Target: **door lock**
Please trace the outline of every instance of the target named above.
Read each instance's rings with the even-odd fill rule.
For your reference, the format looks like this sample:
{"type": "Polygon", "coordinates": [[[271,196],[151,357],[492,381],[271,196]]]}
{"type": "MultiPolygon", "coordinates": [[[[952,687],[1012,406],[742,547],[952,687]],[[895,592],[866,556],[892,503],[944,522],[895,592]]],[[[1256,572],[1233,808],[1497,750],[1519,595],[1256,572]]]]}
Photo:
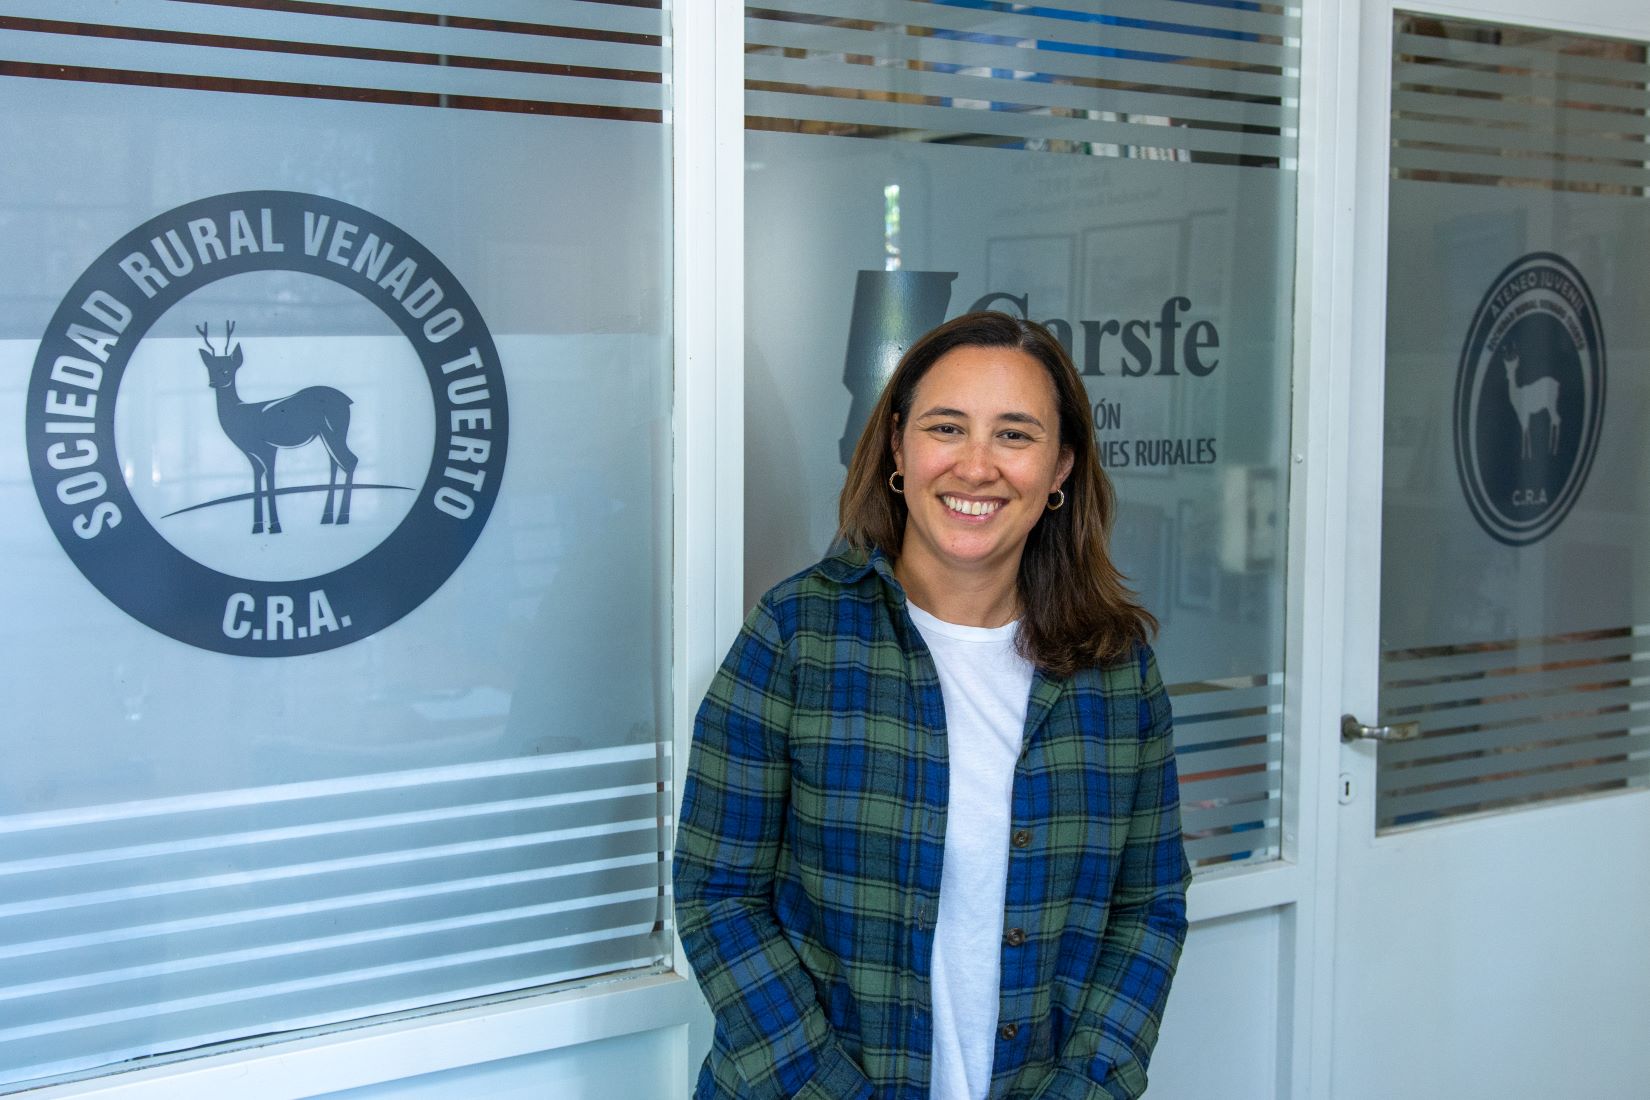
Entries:
{"type": "Polygon", "coordinates": [[[1410,721],[1372,726],[1362,724],[1353,715],[1344,714],[1341,721],[1341,737],[1344,743],[1364,739],[1386,742],[1406,741],[1418,738],[1421,732],[1419,721],[1410,721]]]}

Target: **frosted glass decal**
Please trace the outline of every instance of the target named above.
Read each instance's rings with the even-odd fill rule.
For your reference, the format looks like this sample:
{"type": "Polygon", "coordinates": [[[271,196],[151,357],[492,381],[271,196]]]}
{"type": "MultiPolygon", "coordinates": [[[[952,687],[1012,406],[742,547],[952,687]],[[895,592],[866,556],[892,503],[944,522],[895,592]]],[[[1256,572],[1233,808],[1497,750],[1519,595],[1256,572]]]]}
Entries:
{"type": "Polygon", "coordinates": [[[1584,277],[1562,256],[1538,252],[1515,260],[1493,280],[1473,319],[1459,364],[1454,404],[1456,461],[1463,488],[1477,521],[1494,538],[1516,546],[1537,541],[1558,526],[1582,491],[1596,451],[1606,389],[1606,364],[1595,302],[1584,277]]]}
{"type": "Polygon", "coordinates": [[[72,287],[39,342],[26,405],[29,456],[37,497],[64,551],[108,599],[153,629],[199,647],[254,657],[322,651],[369,636],[416,608],[456,570],[484,527],[502,480],[508,435],[507,397],[492,337],[470,296],[440,261],[410,235],[368,212],[324,197],[290,192],[249,192],[198,200],[156,217],[113,243],[72,287]],[[415,377],[392,363],[408,353],[387,340],[336,348],[323,341],[296,350],[303,326],[236,330],[226,318],[213,345],[213,320],[195,324],[199,347],[184,332],[203,310],[190,299],[219,280],[239,278],[246,295],[281,294],[283,280],[256,277],[268,273],[319,277],[368,300],[411,348],[415,377]],[[235,451],[247,462],[248,478],[226,487],[217,476],[235,451]],[[411,437],[417,450],[387,460],[384,443],[411,437]],[[293,380],[354,378],[354,397],[334,386],[293,380]],[[192,403],[177,391],[190,375],[203,383],[192,403]],[[263,395],[246,401],[238,389],[244,375],[263,395]],[[287,495],[285,539],[278,510],[287,495]]]}
{"type": "Polygon", "coordinates": [[[1174,0],[1096,5],[1062,0],[1034,5],[993,5],[943,0],[761,0],[746,7],[747,126],[754,129],[898,140],[921,140],[1079,155],[1203,162],[1275,169],[1294,159],[1294,97],[1298,73],[1299,10],[1295,7],[1174,0]]]}

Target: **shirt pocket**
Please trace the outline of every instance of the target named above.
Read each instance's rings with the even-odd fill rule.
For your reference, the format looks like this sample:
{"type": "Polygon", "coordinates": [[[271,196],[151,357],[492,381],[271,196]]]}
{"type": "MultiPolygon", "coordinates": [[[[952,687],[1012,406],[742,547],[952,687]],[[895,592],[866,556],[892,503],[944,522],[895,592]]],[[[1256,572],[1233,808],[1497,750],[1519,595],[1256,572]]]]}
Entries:
{"type": "Polygon", "coordinates": [[[792,855],[805,867],[832,875],[863,879],[898,879],[908,864],[922,788],[921,761],[908,750],[908,727],[897,718],[852,705],[861,692],[850,691],[826,670],[815,670],[812,675],[800,675],[790,734],[791,794],[790,818],[792,855]]]}

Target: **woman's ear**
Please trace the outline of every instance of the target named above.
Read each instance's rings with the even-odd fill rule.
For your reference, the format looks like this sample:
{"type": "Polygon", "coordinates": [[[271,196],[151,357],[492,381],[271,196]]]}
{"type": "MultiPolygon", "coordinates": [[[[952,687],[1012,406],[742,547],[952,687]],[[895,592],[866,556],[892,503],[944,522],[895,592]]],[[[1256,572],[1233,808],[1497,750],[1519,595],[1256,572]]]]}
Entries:
{"type": "Polygon", "coordinates": [[[1062,447],[1054,481],[1054,488],[1059,489],[1070,474],[1074,466],[1075,455],[1073,449],[1068,446],[1062,447]]]}
{"type": "Polygon", "coordinates": [[[902,432],[899,418],[896,413],[892,420],[890,446],[896,469],[900,466],[902,455],[902,432]]]}

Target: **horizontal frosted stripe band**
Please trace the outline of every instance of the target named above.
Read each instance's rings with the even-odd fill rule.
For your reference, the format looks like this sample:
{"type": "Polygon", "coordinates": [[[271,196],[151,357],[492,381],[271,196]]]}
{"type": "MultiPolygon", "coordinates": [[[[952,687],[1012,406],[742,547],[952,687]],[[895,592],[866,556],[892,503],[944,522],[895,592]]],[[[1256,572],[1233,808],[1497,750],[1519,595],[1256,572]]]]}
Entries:
{"type": "MultiPolygon", "coordinates": [[[[304,964],[298,956],[347,948],[374,949],[389,941],[458,930],[477,941],[496,934],[486,927],[528,920],[541,929],[552,916],[565,927],[588,926],[587,930],[631,923],[657,914],[662,885],[657,864],[651,876],[636,876],[627,888],[571,896],[484,894],[449,901],[447,907],[394,905],[386,912],[354,912],[351,920],[325,919],[285,922],[270,930],[279,933],[251,939],[235,930],[213,936],[191,936],[187,941],[116,944],[71,953],[38,953],[6,965],[7,984],[0,986],[0,1018],[8,1011],[4,1002],[74,990],[212,970],[212,974],[189,979],[223,987],[247,984],[229,968],[272,960],[287,968],[304,964]],[[634,908],[644,901],[651,908],[639,917],[634,908]]],[[[124,996],[107,988],[99,1001],[108,1004],[124,996]]],[[[166,996],[174,995],[181,982],[168,981],[166,996]]],[[[403,946],[390,953],[403,956],[414,953],[403,946]]]]}
{"type": "Polygon", "coordinates": [[[485,761],[475,763],[377,773],[132,801],[0,817],[0,834],[46,828],[64,828],[79,825],[239,807],[267,807],[270,803],[407,789],[436,784],[474,781],[497,777],[555,773],[568,769],[668,758],[668,746],[640,743],[607,748],[485,761]]]}
{"type": "Polygon", "coordinates": [[[318,832],[294,829],[289,835],[238,844],[193,846],[148,853],[141,858],[98,862],[90,873],[79,864],[48,861],[24,861],[24,869],[14,871],[0,880],[0,912],[19,899],[55,892],[52,885],[82,880],[94,874],[99,885],[111,887],[137,886],[153,882],[194,877],[201,871],[230,863],[241,871],[254,874],[268,867],[299,866],[321,859],[368,859],[412,849],[429,849],[456,842],[478,843],[520,836],[576,835],[580,831],[658,817],[666,809],[657,790],[620,788],[628,793],[542,806],[513,807],[488,814],[416,819],[398,826],[318,832]]]}
{"type": "MultiPolygon", "coordinates": [[[[659,819],[642,816],[602,826],[592,824],[638,809],[638,805],[596,805],[571,820],[577,824],[559,830],[518,832],[506,826],[527,824],[520,817],[484,832],[463,827],[441,830],[405,829],[365,845],[353,837],[349,843],[320,843],[265,851],[216,853],[210,860],[172,860],[161,866],[174,872],[232,864],[246,877],[245,884],[260,883],[258,896],[295,892],[293,899],[314,899],[316,895],[375,888],[365,880],[381,874],[408,885],[436,880],[424,876],[447,873],[462,879],[485,873],[488,862],[511,864],[518,849],[535,849],[541,856],[555,852],[579,862],[631,853],[636,847],[628,842],[609,852],[615,835],[637,831],[659,819]],[[292,879],[317,884],[300,888],[291,885],[292,879]],[[447,867],[455,858],[475,865],[447,867]],[[351,876],[343,888],[332,875],[351,876]],[[586,848],[603,848],[602,854],[580,854],[586,848]],[[463,838],[456,843],[436,843],[443,839],[463,838]],[[294,859],[282,861],[282,852],[294,859]]],[[[15,898],[28,887],[36,900],[8,905],[0,900],[0,929],[11,916],[53,910],[52,896],[58,905],[139,907],[143,899],[214,889],[224,884],[219,875],[175,878],[171,881],[132,882],[141,875],[158,876],[161,868],[145,871],[141,866],[115,879],[96,866],[48,871],[10,879],[0,899],[15,898]],[[84,892],[85,884],[106,884],[112,881],[125,882],[121,889],[84,892]]],[[[0,956],[9,937],[0,934],[0,956]]],[[[72,919],[59,911],[54,920],[72,919]]]]}
{"type": "Polygon", "coordinates": [[[784,93],[746,92],[746,112],[752,117],[825,121],[872,126],[934,134],[975,133],[1017,138],[1049,138],[1144,147],[1277,157],[1291,155],[1284,150],[1294,144],[1274,136],[1196,129],[1178,126],[1128,124],[1010,112],[874,102],[784,93]]]}
{"type": "Polygon", "coordinates": [[[1411,713],[1406,718],[1420,721],[1424,733],[1472,726],[1538,719],[1560,722],[1568,715],[1585,716],[1597,710],[1650,701],[1650,684],[1584,692],[1570,692],[1455,707],[1436,711],[1411,713]]]}
{"type": "MultiPolygon", "coordinates": [[[[1009,13],[903,0],[881,0],[873,4],[852,4],[860,11],[852,16],[844,9],[851,5],[829,4],[830,18],[853,18],[889,24],[890,28],[918,27],[1042,42],[1123,50],[1261,66],[1298,65],[1298,51],[1281,45],[1154,29],[1135,28],[1112,24],[1039,17],[1024,11],[1009,13]]],[[[748,10],[784,10],[813,14],[821,8],[818,0],[775,0],[771,3],[759,1],[748,6],[748,10]]],[[[890,29],[871,32],[883,36],[906,32],[890,29]]]]}
{"type": "MultiPolygon", "coordinates": [[[[507,885],[524,886],[558,877],[563,868],[571,874],[608,869],[660,856],[658,827],[612,832],[563,840],[442,853],[439,857],[391,861],[365,868],[350,866],[306,874],[268,875],[243,883],[230,874],[199,887],[199,893],[180,902],[179,891],[155,891],[136,897],[113,896],[70,909],[43,907],[0,918],[0,945],[141,938],[145,929],[186,932],[223,925],[388,901],[411,901],[452,891],[507,885]]],[[[559,890],[560,884],[546,881],[545,890],[559,890]]]]}
{"type": "Polygon", "coordinates": [[[1544,107],[1492,99],[1412,91],[1396,91],[1392,97],[1392,105],[1395,111],[1443,116],[1464,121],[1475,119],[1507,121],[1534,129],[1617,135],[1650,134],[1650,117],[1625,112],[1555,106],[1544,107]]]}
{"type": "Polygon", "coordinates": [[[1297,81],[1275,74],[1134,59],[1098,57],[1027,47],[993,45],[940,38],[885,34],[848,28],[821,26],[751,18],[745,21],[748,44],[803,49],[828,54],[845,53],[897,60],[912,60],[1053,75],[1066,75],[1151,86],[1156,90],[1183,88],[1259,96],[1293,96],[1297,81]]]}
{"type": "MultiPolygon", "coordinates": [[[[1650,67],[1643,62],[1617,61],[1537,49],[1475,42],[1459,39],[1410,34],[1396,34],[1393,48],[1394,54],[1426,57],[1506,68],[1517,68],[1588,81],[1609,80],[1632,84],[1642,84],[1650,79],[1650,67]]],[[[1586,99],[1586,89],[1578,88],[1576,98],[1586,99]]]]}
{"type": "Polygon", "coordinates": [[[1283,696],[1282,685],[1273,682],[1233,689],[1213,690],[1190,690],[1195,684],[1169,685],[1168,690],[1177,720],[1208,714],[1261,709],[1281,705],[1283,696]]]}
{"type": "Polygon", "coordinates": [[[1241,853],[1258,854],[1269,854],[1275,851],[1278,843],[1279,831],[1276,826],[1267,826],[1187,841],[1185,846],[1188,859],[1193,862],[1241,853]]]}
{"type": "Polygon", "coordinates": [[[1219,7],[1199,0],[1056,0],[1052,3],[1040,4],[1041,8],[1180,25],[1190,25],[1281,37],[1298,36],[1300,25],[1299,9],[1287,7],[1281,12],[1219,7]]]}
{"type": "Polygon", "coordinates": [[[226,1003],[261,996],[263,990],[300,982],[325,983],[337,975],[371,968],[392,972],[405,963],[410,969],[422,961],[487,952],[512,952],[525,943],[565,945],[608,937],[617,929],[651,925],[659,918],[662,901],[656,889],[649,896],[570,909],[524,906],[499,914],[476,914],[462,919],[422,922],[380,929],[373,933],[322,934],[304,942],[250,947],[217,955],[162,959],[153,964],[82,976],[98,980],[97,1013],[83,1013],[88,999],[74,980],[45,981],[0,999],[0,1019],[27,1020],[19,1027],[0,1027],[0,1044],[161,1012],[171,1004],[226,1003]]]}
{"type": "Polygon", "coordinates": [[[1499,157],[1401,147],[1392,149],[1391,163],[1394,168],[1552,183],[1604,183],[1635,187],[1650,186],[1650,170],[1643,170],[1606,166],[1584,161],[1556,160],[1538,157],[1522,158],[1507,156],[1499,157]]]}
{"type": "Polygon", "coordinates": [[[1573,768],[1464,785],[1443,790],[1377,800],[1377,815],[1382,824],[1394,823],[1397,818],[1428,812],[1474,812],[1481,807],[1514,799],[1528,799],[1540,796],[1557,797],[1579,792],[1580,788],[1627,780],[1642,779],[1650,774],[1650,764],[1644,761],[1628,760],[1589,768],[1573,768]]]}
{"type": "Polygon", "coordinates": [[[1529,129],[1424,121],[1400,117],[1393,121],[1391,137],[1396,142],[1423,142],[1491,150],[1516,149],[1555,153],[1568,157],[1584,157],[1643,162],[1650,158],[1650,144],[1640,141],[1607,138],[1574,129],[1529,129]]]}
{"type": "Polygon", "coordinates": [[[1264,739],[1280,735],[1281,716],[1270,712],[1236,718],[1221,718],[1213,721],[1191,722],[1182,721],[1177,714],[1174,737],[1177,752],[1184,754],[1195,754],[1199,746],[1236,740],[1264,739]]]}
{"type": "Polygon", "coordinates": [[[661,109],[666,95],[663,84],[355,59],[347,62],[324,56],[214,49],[167,43],[138,43],[117,39],[71,38],[67,36],[11,31],[8,36],[13,58],[43,65],[104,68],[126,71],[174,73],[206,78],[266,81],[430,94],[458,95],[642,109],[661,109]]]}
{"type": "MultiPolygon", "coordinates": [[[[75,12],[77,18],[91,24],[140,30],[253,39],[270,42],[408,52],[551,64],[589,65],[592,48],[605,48],[603,67],[660,73],[666,55],[661,46],[542,34],[477,29],[469,27],[184,4],[112,5],[91,0],[8,0],[7,15],[65,22],[75,12]]],[[[538,18],[530,23],[594,30],[623,29],[583,26],[570,20],[538,18]]],[[[203,43],[194,48],[206,50],[217,48],[203,43]]],[[[604,6],[579,5],[600,11],[604,6]]],[[[347,59],[333,64],[354,64],[347,59]]]]}
{"type": "MultiPolygon", "coordinates": [[[[1039,5],[1032,11],[980,12],[977,31],[1041,39],[1058,39],[1061,27],[1099,22],[1061,18],[1047,13],[1056,10],[1162,24],[1223,30],[1280,38],[1299,34],[1299,19],[1288,15],[1221,7],[1182,0],[1059,0],[1039,5]]],[[[888,23],[928,23],[925,10],[933,5],[899,0],[755,0],[747,5],[747,11],[782,11],[888,23]]]]}
{"type": "Polygon", "coordinates": [[[1205,808],[1182,806],[1183,830],[1189,833],[1250,823],[1276,823],[1282,809],[1277,799],[1265,799],[1205,808]]]}
{"type": "MultiPolygon", "coordinates": [[[[288,978],[276,970],[265,984],[197,992],[181,990],[185,995],[164,1000],[60,1017],[34,1015],[37,1006],[21,1006],[30,1012],[28,1023],[0,1030],[0,1055],[21,1040],[38,1040],[60,1033],[143,1022],[170,1015],[228,1006],[289,993],[312,992],[334,987],[419,973],[467,963],[486,962],[556,948],[578,947],[591,942],[650,933],[656,921],[656,903],[637,922],[594,933],[585,931],[455,951],[442,955],[375,964],[373,954],[360,956],[371,965],[288,978]]],[[[453,937],[451,947],[463,947],[462,937],[453,937]]]]}
{"type": "Polygon", "coordinates": [[[750,54],[745,57],[746,80],[796,84],[821,88],[839,88],[1030,105],[1166,116],[1185,119],[1278,128],[1286,125],[1284,110],[1279,106],[1217,99],[1148,94],[1060,83],[935,72],[891,66],[872,66],[835,61],[795,59],[773,54],[750,54]]]}
{"type": "Polygon", "coordinates": [[[355,980],[331,989],[308,988],[225,1007],[215,1006],[177,1013],[166,1019],[131,1021],[25,1043],[0,1045],[0,1080],[19,1081],[78,1071],[172,1049],[187,1049],[255,1034],[297,1030],[429,1006],[436,1001],[453,1001],[570,980],[623,968],[653,965],[663,954],[652,931],[625,931],[611,939],[515,955],[457,962],[437,961],[424,970],[385,976],[376,981],[355,980]]]}
{"type": "Polygon", "coordinates": [[[404,831],[424,836],[435,823],[463,820],[470,826],[487,825],[482,819],[496,815],[579,806],[628,796],[657,796],[656,784],[645,781],[626,786],[435,809],[414,809],[402,813],[265,828],[79,852],[0,862],[0,876],[45,871],[54,871],[129,860],[142,860],[201,852],[214,852],[251,845],[272,844],[299,840],[314,841],[332,840],[344,834],[406,827],[404,831]]]}
{"type": "Polygon", "coordinates": [[[1244,768],[1280,762],[1282,758],[1282,747],[1280,739],[1215,750],[1192,752],[1177,752],[1176,762],[1179,774],[1189,777],[1236,768],[1244,768]]]}
{"type": "Polygon", "coordinates": [[[1593,104],[1642,109],[1650,107],[1650,92],[1599,84],[1578,84],[1548,77],[1494,73],[1479,70],[1450,68],[1438,65],[1402,64],[1395,67],[1394,84],[1396,88],[1423,86],[1452,88],[1489,93],[1509,98],[1543,101],[1550,103],[1593,104]]]}
{"type": "Polygon", "coordinates": [[[1390,685],[1497,670],[1628,655],[1633,653],[1650,652],[1650,635],[1620,635],[1583,641],[1548,643],[1535,639],[1513,647],[1478,648],[1466,643],[1456,651],[1423,658],[1407,658],[1394,651],[1382,654],[1380,672],[1384,691],[1390,685]]]}
{"type": "MultiPolygon", "coordinates": [[[[306,936],[314,926],[345,930],[391,925],[406,918],[393,915],[416,912],[421,918],[503,908],[521,898],[572,900],[659,886],[661,871],[656,848],[623,862],[614,860],[493,875],[218,912],[147,923],[123,922],[124,926],[65,936],[63,926],[48,920],[7,922],[8,941],[0,947],[0,959],[23,960],[7,964],[6,974],[23,974],[33,956],[64,974],[102,965],[93,960],[118,952],[125,958],[148,952],[173,952],[183,942],[197,955],[251,943],[277,943],[306,936]],[[138,942],[188,936],[165,943],[138,942]],[[19,938],[29,932],[40,938],[30,940],[19,938]]],[[[226,900],[243,903],[271,900],[242,892],[226,900]]]]}
{"type": "Polygon", "coordinates": [[[646,831],[656,834],[660,822],[655,818],[644,818],[603,827],[581,826],[575,829],[498,837],[408,849],[398,849],[340,858],[320,859],[296,865],[280,865],[252,871],[241,870],[180,879],[128,884],[114,889],[91,890],[59,895],[47,893],[19,901],[0,902],[0,917],[106,903],[127,903],[135,899],[188,893],[256,882],[333,873],[354,872],[381,866],[442,858],[451,855],[477,855],[502,848],[531,846],[613,832],[646,831]]]}
{"type": "MultiPolygon", "coordinates": [[[[1497,751],[1469,759],[1399,768],[1379,768],[1378,791],[1382,794],[1398,794],[1407,790],[1493,775],[1508,775],[1587,760],[1602,760],[1614,757],[1650,752],[1650,732],[1623,737],[1593,737],[1519,751],[1497,751]]],[[[1650,759],[1640,761],[1650,775],[1650,759]]]]}
{"type": "Polygon", "coordinates": [[[1277,796],[1280,785],[1280,772],[1275,769],[1258,769],[1235,775],[1224,775],[1180,783],[1180,797],[1184,806],[1202,802],[1243,801],[1277,796]]]}
{"type": "Polygon", "coordinates": [[[541,773],[337,795],[306,800],[274,801],[254,809],[212,809],[145,818],[142,844],[129,844],[134,834],[123,819],[13,834],[6,845],[7,854],[19,857],[0,863],[0,875],[11,872],[253,843],[467,817],[479,817],[537,806],[552,806],[630,793],[663,782],[660,765],[650,760],[568,769],[561,773],[541,773]]]}
{"type": "Polygon", "coordinates": [[[1380,697],[1380,711],[1395,718],[1410,713],[1416,708],[1427,705],[1499,697],[1527,693],[1547,693],[1591,685],[1614,684],[1650,676],[1650,655],[1631,661],[1609,660],[1573,667],[1464,678],[1427,685],[1382,690],[1380,697]]]}
{"type": "Polygon", "coordinates": [[[437,13],[468,18],[573,26],[630,33],[667,34],[669,26],[669,14],[664,10],[626,4],[592,3],[585,0],[371,0],[371,6],[415,13],[437,13]]]}
{"type": "MultiPolygon", "coordinates": [[[[221,33],[215,28],[225,24],[237,28],[229,33],[253,34],[269,20],[300,19],[311,25],[366,23],[386,30],[419,24],[401,21],[369,18],[375,8],[424,17],[439,15],[474,21],[493,21],[545,27],[566,27],[635,34],[663,35],[669,32],[667,14],[657,9],[566,0],[340,0],[331,11],[295,15],[209,3],[178,5],[160,0],[7,0],[7,12],[37,15],[43,11],[56,13],[53,17],[113,25],[152,26],[170,17],[175,5],[192,12],[202,33],[221,33]],[[351,8],[362,9],[362,16],[350,15],[351,8]]],[[[437,26],[436,30],[453,33],[457,28],[437,26]]]]}
{"type": "Polygon", "coordinates": [[[1390,765],[1465,753],[1513,748],[1526,743],[1638,729],[1650,726],[1650,710],[1613,710],[1605,713],[1570,717],[1554,720],[1544,718],[1486,729],[1420,738],[1412,741],[1391,743],[1380,747],[1378,760],[1383,768],[1390,765]]]}
{"type": "Polygon", "coordinates": [[[461,18],[572,26],[636,33],[662,34],[668,25],[667,14],[661,10],[623,4],[591,3],[584,0],[346,0],[349,5],[366,6],[416,14],[438,14],[461,18]]]}
{"type": "Polygon", "coordinates": [[[21,834],[7,847],[23,858],[0,864],[0,874],[140,858],[229,846],[325,836],[404,825],[427,825],[456,818],[481,818],[499,813],[641,794],[658,785],[653,762],[639,762],[622,770],[580,775],[593,786],[556,789],[550,782],[494,782],[484,788],[472,782],[410,792],[383,792],[377,798],[362,794],[351,807],[341,798],[275,804],[255,816],[229,811],[202,811],[146,820],[144,832],[153,843],[119,844],[133,835],[117,820],[108,823],[21,834]]]}

